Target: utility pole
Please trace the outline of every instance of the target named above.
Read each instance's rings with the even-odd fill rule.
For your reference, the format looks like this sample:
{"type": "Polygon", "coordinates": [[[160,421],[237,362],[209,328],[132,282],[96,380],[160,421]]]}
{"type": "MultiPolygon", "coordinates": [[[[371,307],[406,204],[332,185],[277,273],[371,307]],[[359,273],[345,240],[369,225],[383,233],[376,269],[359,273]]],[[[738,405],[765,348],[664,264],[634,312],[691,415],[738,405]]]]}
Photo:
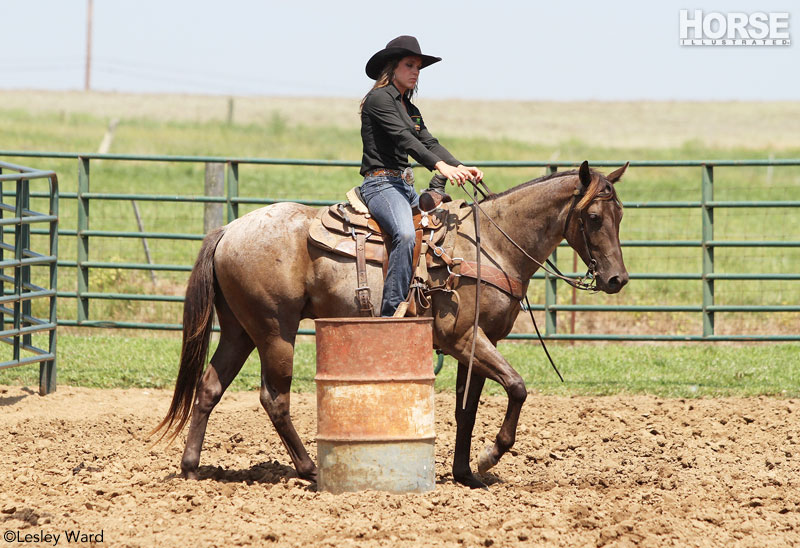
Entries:
{"type": "Polygon", "coordinates": [[[87,15],[87,45],[86,56],[85,79],[85,91],[90,91],[91,66],[92,35],[93,0],[88,0],[87,15]]]}

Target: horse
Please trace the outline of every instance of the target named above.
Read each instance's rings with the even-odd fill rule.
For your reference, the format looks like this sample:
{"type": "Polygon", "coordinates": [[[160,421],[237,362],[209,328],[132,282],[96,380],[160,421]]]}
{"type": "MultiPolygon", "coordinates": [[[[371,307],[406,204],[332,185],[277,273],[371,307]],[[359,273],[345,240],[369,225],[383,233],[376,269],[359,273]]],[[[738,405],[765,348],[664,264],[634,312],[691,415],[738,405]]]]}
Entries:
{"type": "MultiPolygon", "coordinates": [[[[299,477],[315,483],[318,471],[291,422],[290,405],[294,344],[301,319],[358,316],[358,302],[354,295],[357,275],[352,260],[308,244],[309,226],[319,209],[286,201],[261,208],[207,234],[188,281],[183,316],[183,337],[179,369],[170,408],[155,430],[171,443],[189,422],[188,436],[180,465],[183,477],[197,479],[201,450],[210,414],[253,350],[257,349],[261,364],[260,400],[289,454],[299,477]],[[205,370],[215,308],[220,329],[219,344],[205,370]]],[[[531,277],[563,239],[592,267],[596,288],[609,294],[618,293],[629,280],[619,242],[619,227],[623,212],[614,187],[629,164],[606,176],[583,163],[578,170],[556,172],[478,201],[481,260],[521,281],[524,296],[531,277]]],[[[462,276],[455,291],[438,291],[430,294],[430,307],[423,314],[433,317],[433,345],[458,361],[457,381],[456,434],[452,472],[454,481],[473,488],[487,488],[470,466],[471,438],[480,397],[486,378],[503,386],[508,398],[506,415],[493,444],[488,446],[477,461],[479,474],[489,469],[513,446],[521,408],[528,394],[524,381],[495,346],[510,333],[521,307],[519,297],[462,276]],[[471,380],[467,389],[467,364],[472,361],[471,380]],[[476,330],[474,320],[476,303],[479,311],[476,330]]],[[[469,214],[459,216],[454,256],[475,257],[477,251],[475,218],[469,214]]],[[[381,266],[369,264],[368,283],[380,295],[383,281],[381,266]]],[[[442,283],[449,273],[442,268],[430,270],[431,279],[442,283]]],[[[458,201],[440,205],[456,209],[458,201]]]]}

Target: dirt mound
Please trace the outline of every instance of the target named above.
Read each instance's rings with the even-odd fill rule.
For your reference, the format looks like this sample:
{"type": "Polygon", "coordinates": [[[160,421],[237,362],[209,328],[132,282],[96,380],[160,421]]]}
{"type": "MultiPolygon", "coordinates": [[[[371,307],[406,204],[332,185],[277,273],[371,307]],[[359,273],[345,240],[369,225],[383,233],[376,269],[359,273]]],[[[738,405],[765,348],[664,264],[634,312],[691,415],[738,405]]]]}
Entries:
{"type": "MultiPolygon", "coordinates": [[[[0,527],[7,542],[61,535],[59,545],[67,544],[66,533],[85,535],[77,540],[119,546],[349,546],[483,546],[519,544],[565,546],[755,546],[800,544],[800,433],[797,401],[764,398],[748,399],[665,400],[646,396],[560,398],[531,395],[523,409],[516,446],[485,479],[491,484],[489,491],[471,491],[453,484],[449,473],[454,441],[453,394],[437,395],[437,490],[426,494],[394,495],[370,492],[334,496],[298,479],[255,393],[228,393],[211,417],[201,462],[201,481],[186,481],[177,476],[182,444],[148,449],[145,436],[165,412],[171,395],[165,391],[59,388],[56,394],[42,398],[25,388],[0,386],[0,527]]],[[[473,450],[474,455],[495,436],[505,409],[505,398],[487,398],[479,411],[473,450]]],[[[293,415],[297,429],[314,457],[315,401],[313,394],[293,395],[293,415]]]]}

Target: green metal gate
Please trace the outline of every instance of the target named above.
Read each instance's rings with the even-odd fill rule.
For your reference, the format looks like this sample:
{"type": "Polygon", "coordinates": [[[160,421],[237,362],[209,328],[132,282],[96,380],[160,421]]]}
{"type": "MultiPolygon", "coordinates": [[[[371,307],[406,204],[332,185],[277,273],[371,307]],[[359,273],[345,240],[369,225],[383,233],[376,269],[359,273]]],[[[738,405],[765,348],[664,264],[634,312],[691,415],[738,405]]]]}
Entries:
{"type": "MultiPolygon", "coordinates": [[[[722,249],[758,248],[795,250],[800,248],[800,235],[791,233],[787,239],[734,239],[715,231],[714,212],[732,209],[760,208],[766,210],[800,212],[800,200],[715,200],[715,171],[719,168],[800,167],[800,159],[775,160],[631,161],[631,168],[686,169],[695,170],[700,199],[679,201],[625,201],[625,209],[688,211],[699,212],[703,220],[695,239],[622,239],[623,248],[696,249],[702,265],[696,272],[631,271],[631,280],[695,280],[703,287],[692,304],[570,304],[559,292],[556,281],[539,272],[533,278],[544,285],[544,299],[532,309],[545,312],[546,338],[560,340],[734,341],[800,341],[800,326],[778,334],[717,333],[715,322],[718,314],[742,312],[750,314],[786,313],[790,316],[800,312],[800,304],[793,302],[782,304],[719,304],[715,298],[715,282],[734,280],[757,283],[767,281],[800,282],[800,273],[796,269],[782,272],[727,272],[716,267],[715,251],[722,249]],[[687,313],[702,319],[702,326],[694,333],[667,332],[646,334],[609,332],[575,333],[559,328],[559,318],[576,312],[687,313]]],[[[77,302],[75,317],[59,317],[59,325],[70,326],[177,330],[181,328],[179,323],[123,321],[97,317],[91,313],[90,304],[99,300],[132,302],[181,303],[182,295],[90,290],[90,272],[100,273],[110,270],[133,270],[189,273],[192,264],[143,263],[90,257],[91,242],[102,238],[171,240],[196,250],[204,235],[197,232],[187,233],[96,229],[90,221],[90,205],[124,201],[159,203],[163,205],[218,203],[226,208],[228,222],[238,217],[241,205],[263,205],[287,200],[240,195],[240,166],[262,169],[271,166],[315,166],[325,168],[358,168],[357,162],[218,157],[168,156],[0,151],[0,156],[77,160],[77,192],[62,193],[62,198],[76,201],[77,227],[61,230],[61,234],[77,238],[76,260],[61,260],[58,264],[76,271],[75,291],[60,291],[58,295],[77,302]],[[103,191],[90,182],[90,165],[96,161],[149,163],[156,162],[173,165],[225,163],[226,193],[221,196],[120,193],[103,191]]],[[[483,168],[543,168],[550,171],[575,167],[579,163],[568,162],[475,162],[483,168]]],[[[308,205],[318,206],[333,203],[329,200],[291,199],[308,205]]],[[[618,167],[622,162],[591,162],[594,168],[618,167]]],[[[511,333],[509,339],[533,339],[533,333],[511,333]]],[[[300,334],[313,334],[313,330],[301,330],[300,334]]]]}
{"type": "Polygon", "coordinates": [[[11,347],[10,357],[0,364],[0,369],[40,363],[39,393],[43,395],[53,392],[56,388],[57,263],[58,233],[58,181],[55,172],[37,170],[0,161],[0,234],[0,280],[3,290],[0,300],[0,313],[2,317],[0,340],[11,347]],[[46,192],[49,199],[49,213],[42,213],[31,210],[31,182],[47,181],[49,187],[46,192]],[[45,225],[43,230],[47,237],[47,249],[41,252],[32,250],[32,225],[45,225]],[[35,335],[45,336],[46,348],[36,346],[33,339],[35,335]],[[34,307],[41,302],[47,318],[38,318],[34,307]],[[7,183],[14,183],[14,191],[7,188],[7,183]],[[12,233],[14,239],[10,242],[5,239],[12,233]],[[40,278],[45,281],[43,285],[37,284],[40,278]],[[3,174],[3,170],[17,172],[3,174]]]}

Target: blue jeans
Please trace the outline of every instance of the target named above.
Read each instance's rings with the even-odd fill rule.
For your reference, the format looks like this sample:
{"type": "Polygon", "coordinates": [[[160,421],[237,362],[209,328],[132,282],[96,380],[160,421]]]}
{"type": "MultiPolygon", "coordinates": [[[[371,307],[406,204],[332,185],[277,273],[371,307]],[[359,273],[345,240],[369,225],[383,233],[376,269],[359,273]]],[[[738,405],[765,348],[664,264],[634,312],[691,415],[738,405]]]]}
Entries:
{"type": "Polygon", "coordinates": [[[411,208],[418,205],[419,197],[412,186],[407,184],[399,177],[378,176],[380,177],[366,177],[361,186],[361,194],[373,217],[382,229],[391,239],[387,273],[382,296],[381,316],[388,317],[393,315],[399,304],[407,299],[413,271],[412,259],[415,242],[415,233],[411,208]]]}

